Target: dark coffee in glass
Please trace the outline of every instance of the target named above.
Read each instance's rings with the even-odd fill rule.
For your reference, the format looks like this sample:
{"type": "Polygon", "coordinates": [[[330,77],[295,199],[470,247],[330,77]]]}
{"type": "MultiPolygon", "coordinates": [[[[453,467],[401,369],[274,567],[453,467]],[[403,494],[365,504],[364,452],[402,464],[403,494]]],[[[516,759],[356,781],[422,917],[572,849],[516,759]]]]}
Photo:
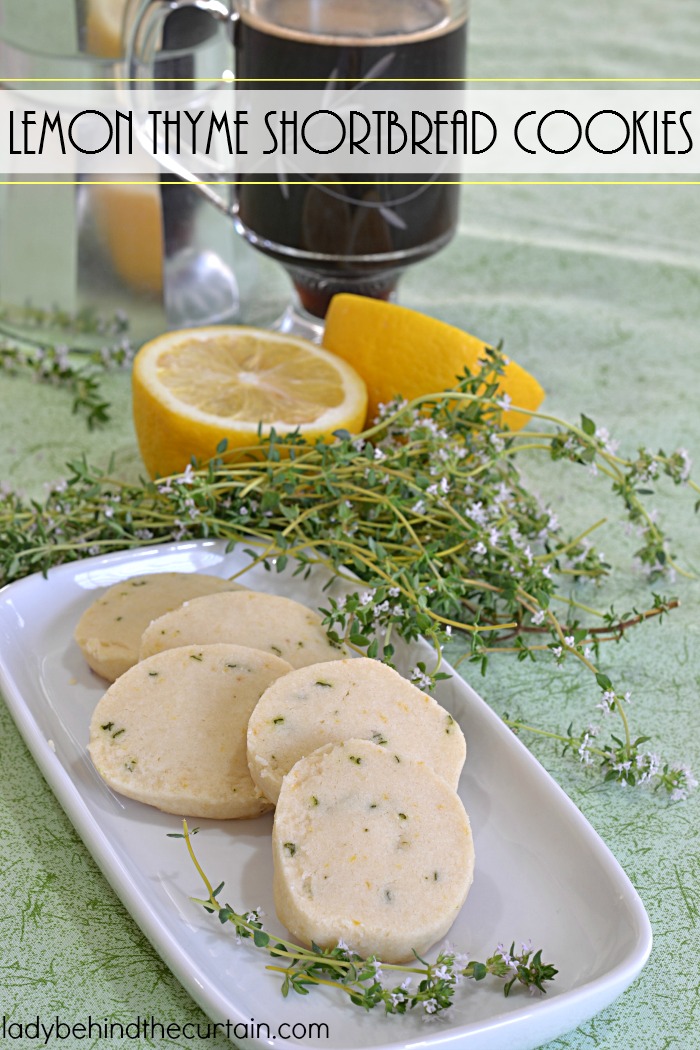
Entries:
{"type": "MultiPolygon", "coordinates": [[[[458,177],[441,175],[434,170],[423,175],[364,175],[360,178],[337,171],[330,176],[284,175],[275,182],[244,173],[239,175],[234,206],[203,182],[199,188],[216,206],[233,215],[238,229],[253,246],[281,263],[291,275],[302,307],[313,316],[304,318],[293,306],[277,327],[318,334],[317,318],[323,318],[332,295],[344,291],[388,299],[404,267],[431,256],[448,242],[456,229],[460,191],[458,177]]],[[[348,92],[362,87],[387,93],[387,109],[391,107],[391,94],[408,89],[430,92],[465,77],[468,0],[233,0],[231,7],[223,0],[155,0],[141,8],[134,20],[128,68],[139,69],[139,41],[146,50],[173,11],[193,7],[214,17],[234,36],[236,77],[249,89],[274,91],[276,106],[288,78],[289,90],[330,88],[348,92]]]]}
{"type": "MultiPolygon", "coordinates": [[[[362,180],[371,184],[351,185],[357,176],[308,176],[301,184],[255,185],[255,176],[242,175],[238,193],[238,220],[240,231],[260,250],[282,263],[290,273],[304,309],[322,318],[332,295],[342,290],[385,298],[392,293],[401,269],[438,251],[454,234],[458,217],[459,187],[456,180],[446,186],[449,176],[368,175],[362,180]],[[421,186],[400,184],[423,179],[421,186]]],[[[363,4],[357,0],[259,0],[243,7],[236,29],[237,76],[253,80],[246,87],[280,89],[280,84],[254,83],[256,77],[294,78],[289,88],[320,87],[327,77],[332,88],[348,90],[369,77],[392,78],[391,82],[372,82],[372,90],[427,89],[447,86],[434,80],[415,84],[412,78],[462,78],[465,74],[467,14],[455,19],[444,0],[377,0],[363,4]]]]}

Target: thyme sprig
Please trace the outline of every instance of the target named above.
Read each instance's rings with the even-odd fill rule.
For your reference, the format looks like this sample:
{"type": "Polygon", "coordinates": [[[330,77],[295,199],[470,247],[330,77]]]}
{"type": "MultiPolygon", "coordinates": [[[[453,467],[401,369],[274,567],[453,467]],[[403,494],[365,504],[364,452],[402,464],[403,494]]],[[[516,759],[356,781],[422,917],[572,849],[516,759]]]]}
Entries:
{"type": "Polygon", "coordinates": [[[0,307],[0,371],[10,375],[23,375],[67,390],[73,397],[73,413],[85,413],[87,425],[91,429],[108,421],[110,405],[102,392],[100,377],[106,371],[129,366],[136,351],[128,336],[128,321],[121,313],[105,319],[89,308],[73,313],[56,308],[49,310],[28,306],[22,308],[0,307]]]}
{"type": "Polygon", "coordinates": [[[228,457],[223,442],[217,459],[202,469],[191,465],[181,474],[140,484],[127,483],[78,459],[69,465],[70,477],[53,487],[43,503],[27,502],[11,491],[0,498],[0,583],[83,556],[165,541],[217,537],[250,553],[251,562],[272,571],[306,574],[317,563],[349,582],[343,598],[328,594],[323,613],[330,637],[357,651],[392,663],[398,639],[411,643],[423,635],[434,645],[435,662],[415,664],[411,678],[424,689],[443,676],[440,657],[453,632],[461,632],[468,642],[465,658],[484,671],[495,653],[510,653],[520,660],[572,661],[589,675],[594,702],[617,720],[621,752],[603,771],[626,783],[662,787],[678,799],[693,786],[692,774],[661,759],[642,758],[648,778],[639,775],[642,735],[631,730],[628,691],[610,679],[600,660],[603,642],[621,640],[633,626],[663,617],[677,606],[677,599],[654,592],[648,608],[622,611],[593,608],[587,592],[613,571],[589,539],[599,520],[567,536],[551,507],[540,502],[518,470],[517,456],[538,452],[606,482],[620,502],[634,540],[632,552],[646,577],[655,584],[679,569],[662,528],[646,505],[646,494],[663,479],[697,493],[687,453],[639,450],[632,458],[620,455],[606,432],[585,415],[574,425],[534,411],[532,429],[515,432],[502,428],[502,411],[511,406],[498,392],[496,378],[504,363],[499,351],[491,351],[478,374],[465,374],[453,391],[384,406],[378,421],[358,437],[339,432],[334,443],[310,445],[299,436],[262,438],[247,456],[228,457]]]}
{"type": "Polygon", "coordinates": [[[388,1014],[403,1014],[418,1007],[428,1016],[438,1015],[453,1005],[456,990],[468,978],[479,982],[490,976],[503,980],[503,993],[507,997],[515,985],[521,985],[533,993],[546,993],[546,984],[553,981],[559,971],[551,964],[542,962],[542,950],[534,951],[531,944],[523,944],[518,952],[513,941],[509,949],[500,943],[484,962],[471,959],[451,948],[442,949],[432,963],[415,954],[415,964],[389,964],[375,957],[363,958],[341,940],[330,949],[313,944],[307,948],[285,939],[274,937],[264,930],[261,909],[240,912],[218,900],[225,883],[214,888],[195,854],[187,822],[183,820],[183,836],[190,857],[205,887],[206,898],[192,898],[209,913],[217,915],[221,924],[232,923],[238,943],[249,939],[254,947],[267,951],[274,961],[265,968],[283,976],[281,991],[286,998],[290,992],[305,995],[315,986],[327,987],[344,994],[351,1003],[368,1011],[380,1006],[388,1014]],[[392,984],[398,977],[404,978],[399,984],[392,984]]]}
{"type": "Polygon", "coordinates": [[[697,786],[697,779],[686,764],[673,764],[663,761],[659,755],[642,748],[651,738],[643,736],[627,741],[611,733],[605,743],[601,737],[601,725],[592,724],[576,734],[572,722],[564,734],[548,731],[513,718],[507,712],[502,719],[516,734],[524,731],[559,742],[562,746],[562,754],[572,753],[586,766],[598,765],[606,782],[612,781],[633,786],[649,784],[655,790],[664,789],[673,801],[683,801],[697,786]]]}

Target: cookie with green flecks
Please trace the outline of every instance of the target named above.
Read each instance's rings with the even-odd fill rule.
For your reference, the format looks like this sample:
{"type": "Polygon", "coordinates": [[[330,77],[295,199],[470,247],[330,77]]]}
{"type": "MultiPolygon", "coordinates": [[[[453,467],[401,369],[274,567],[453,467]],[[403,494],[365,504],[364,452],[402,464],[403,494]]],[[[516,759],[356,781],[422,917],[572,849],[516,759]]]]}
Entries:
{"type": "Polygon", "coordinates": [[[211,593],[244,589],[238,584],[209,574],[174,572],[140,574],[120,582],[101,592],[82,615],[75,629],[74,636],[89,666],[99,675],[109,681],[114,681],[138,660],[141,637],[149,622],[178,607],[186,600],[211,593]]]}
{"type": "Polygon", "coordinates": [[[208,646],[188,646],[157,654],[133,666],[112,684],[97,705],[90,723],[89,754],[98,773],[113,790],[128,797],[178,815],[229,819],[256,817],[272,807],[250,778],[246,755],[246,734],[249,717],[263,691],[278,677],[289,672],[291,665],[274,656],[242,646],[220,644],[208,646]]]}
{"type": "Polygon", "coordinates": [[[384,962],[402,962],[423,953],[448,932],[466,899],[473,878],[474,850],[469,818],[457,793],[425,763],[363,739],[323,746],[295,764],[282,783],[273,823],[274,899],[278,917],[296,940],[333,948],[341,939],[362,957],[376,956],[384,962]]]}
{"type": "Polygon", "coordinates": [[[223,642],[253,647],[280,657],[296,667],[323,661],[343,658],[348,653],[330,642],[319,615],[306,606],[289,598],[248,590],[208,595],[186,602],[179,608],[157,619],[144,631],[140,649],[140,658],[181,645],[223,642]]]}
{"type": "Polygon", "coordinates": [[[460,726],[442,706],[387,665],[368,657],[315,664],[295,670],[270,685],[254,709],[248,726],[248,762],[253,780],[272,802],[277,802],[283,778],[298,760],[325,743],[340,742],[349,738],[368,739],[388,749],[422,759],[456,789],[466,754],[466,742],[460,726]]]}

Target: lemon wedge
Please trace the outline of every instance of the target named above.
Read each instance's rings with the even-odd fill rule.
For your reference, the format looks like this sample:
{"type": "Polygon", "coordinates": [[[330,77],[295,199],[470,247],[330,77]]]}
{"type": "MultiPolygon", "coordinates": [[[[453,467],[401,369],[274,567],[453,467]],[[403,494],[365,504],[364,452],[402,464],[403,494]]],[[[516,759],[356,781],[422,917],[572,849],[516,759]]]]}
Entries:
{"type": "MultiPolygon", "coordinates": [[[[350,362],[364,380],[368,389],[368,422],[375,418],[380,405],[400,396],[410,400],[428,394],[439,393],[454,386],[466,367],[473,373],[479,370],[487,344],[469,333],[420,312],[387,302],[345,293],[334,296],[326,316],[323,346],[341,358],[350,362]]],[[[514,407],[536,410],[544,399],[544,390],[534,377],[512,360],[508,360],[499,382],[500,394],[509,396],[514,407]]],[[[503,413],[503,425],[515,431],[525,425],[529,416],[510,409],[503,413]]]]}

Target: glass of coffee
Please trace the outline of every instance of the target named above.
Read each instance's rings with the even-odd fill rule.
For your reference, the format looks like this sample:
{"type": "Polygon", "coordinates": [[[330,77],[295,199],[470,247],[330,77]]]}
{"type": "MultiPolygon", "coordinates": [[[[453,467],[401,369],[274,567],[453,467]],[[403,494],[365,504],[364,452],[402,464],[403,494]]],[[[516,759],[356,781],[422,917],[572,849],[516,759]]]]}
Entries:
{"type": "MultiPolygon", "coordinates": [[[[409,185],[404,175],[369,174],[361,180],[338,171],[331,176],[307,175],[289,182],[269,180],[265,185],[253,174],[238,175],[232,213],[238,231],[257,249],[282,264],[290,275],[297,297],[276,327],[314,335],[321,323],[333,294],[347,292],[387,299],[392,297],[403,269],[438,252],[455,233],[460,195],[459,176],[411,175],[409,185]]],[[[231,12],[220,0],[158,0],[142,13],[146,21],[159,4],[170,11],[190,4],[229,24],[235,51],[235,76],[258,88],[280,91],[279,78],[288,78],[293,89],[328,87],[352,92],[364,82],[375,90],[436,89],[465,76],[469,0],[237,0],[231,12]]]]}

